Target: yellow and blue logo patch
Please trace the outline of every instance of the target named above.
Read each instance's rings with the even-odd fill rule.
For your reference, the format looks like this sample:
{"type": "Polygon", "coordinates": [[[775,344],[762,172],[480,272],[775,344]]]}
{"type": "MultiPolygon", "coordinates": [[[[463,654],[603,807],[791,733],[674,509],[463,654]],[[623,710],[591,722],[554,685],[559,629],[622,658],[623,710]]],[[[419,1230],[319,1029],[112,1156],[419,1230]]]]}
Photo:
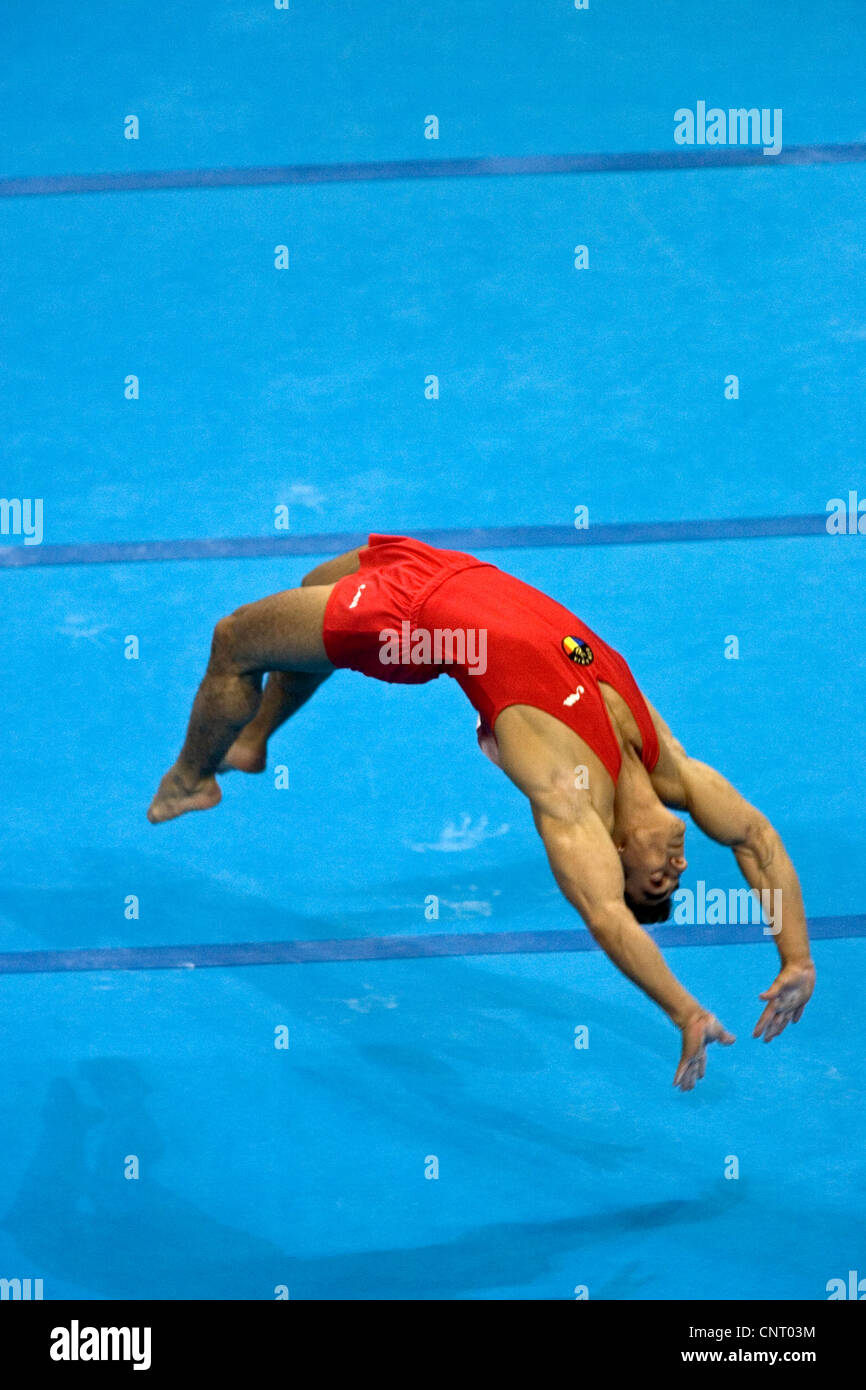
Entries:
{"type": "Polygon", "coordinates": [[[581,639],[573,636],[567,636],[562,639],[562,649],[572,662],[584,666],[589,665],[594,659],[593,653],[588,643],[581,639]]]}

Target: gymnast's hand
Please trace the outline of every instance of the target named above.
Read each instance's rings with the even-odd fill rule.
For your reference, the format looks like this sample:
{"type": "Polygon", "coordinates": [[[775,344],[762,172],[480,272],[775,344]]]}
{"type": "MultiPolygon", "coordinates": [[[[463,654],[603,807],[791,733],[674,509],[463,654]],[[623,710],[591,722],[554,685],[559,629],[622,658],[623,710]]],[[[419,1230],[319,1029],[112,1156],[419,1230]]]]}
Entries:
{"type": "Polygon", "coordinates": [[[789,1022],[797,1023],[814,989],[815,969],[813,962],[809,960],[786,964],[768,990],[758,996],[767,1002],[753,1033],[753,1037],[758,1038],[763,1035],[765,1042],[769,1042],[783,1031],[789,1022]]]}
{"type": "Polygon", "coordinates": [[[734,1043],[735,1037],[726,1030],[713,1015],[706,1011],[702,1010],[690,1018],[682,1028],[682,1054],[673,1084],[684,1092],[694,1088],[696,1081],[704,1076],[706,1068],[706,1044],[716,1040],[726,1046],[734,1043]]]}

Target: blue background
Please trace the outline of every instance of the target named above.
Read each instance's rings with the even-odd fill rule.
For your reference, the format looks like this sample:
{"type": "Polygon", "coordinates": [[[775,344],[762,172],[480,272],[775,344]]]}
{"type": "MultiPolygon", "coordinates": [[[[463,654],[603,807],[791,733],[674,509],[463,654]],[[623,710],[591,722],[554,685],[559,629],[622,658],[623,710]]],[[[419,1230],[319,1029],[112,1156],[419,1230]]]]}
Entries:
{"type": "MultiPolygon", "coordinates": [[[[239,604],[297,583],[317,557],[0,569],[3,728],[0,1008],[6,1021],[0,1105],[0,1277],[43,1277],[46,1298],[274,1298],[468,1298],[614,1298],[826,1298],[826,1281],[866,1267],[863,1214],[863,886],[864,537],[484,551],[487,558],[564,601],[626,654],[642,687],[692,753],[718,767],[778,824],[801,875],[810,917],[836,924],[814,947],[820,986],[801,1023],[767,1049],[748,1038],[777,965],[771,944],[707,946],[700,929],[667,956],[679,977],[740,1036],[688,1097],[670,1088],[679,1041],[662,1016],[595,951],[474,957],[477,934],[583,928],[554,886],[525,803],[475,749],[474,714],[448,679],[411,691],[340,674],[276,737],[265,776],[227,779],[219,810],[153,829],[143,811],[180,742],[215,620],[239,604]],[[3,952],[374,938],[381,958],[362,963],[134,971],[8,973],[3,952]],[[466,955],[435,961],[389,959],[388,939],[436,932],[464,934],[466,955]],[[140,1157],[140,1181],[123,1179],[126,1155],[140,1157]],[[138,661],[122,657],[129,633],[141,641],[138,661]],[[739,661],[723,659],[728,635],[740,638],[739,661]]],[[[44,498],[46,544],[274,535],[274,507],[289,506],[292,535],[570,524],[579,503],[593,523],[812,514],[866,482],[862,463],[865,331],[862,162],[775,168],[760,168],[0,198],[0,494],[44,498]],[[589,245],[590,269],[574,270],[575,245],[589,245]],[[140,400],[123,398],[127,374],[140,377],[140,400]],[[740,377],[740,400],[724,399],[727,374],[740,377]],[[285,243],[292,265],[274,270],[274,247],[285,243]]],[[[0,176],[673,148],[673,110],[696,103],[783,108],[785,145],[866,141],[862,12],[858,4],[670,5],[472,4],[262,3],[24,5],[4,8],[0,176]],[[141,117],[140,141],[122,138],[127,113],[141,117]],[[429,113],[440,116],[439,142],[422,138],[429,113]]],[[[689,830],[689,884],[736,885],[732,856],[689,830]]]]}

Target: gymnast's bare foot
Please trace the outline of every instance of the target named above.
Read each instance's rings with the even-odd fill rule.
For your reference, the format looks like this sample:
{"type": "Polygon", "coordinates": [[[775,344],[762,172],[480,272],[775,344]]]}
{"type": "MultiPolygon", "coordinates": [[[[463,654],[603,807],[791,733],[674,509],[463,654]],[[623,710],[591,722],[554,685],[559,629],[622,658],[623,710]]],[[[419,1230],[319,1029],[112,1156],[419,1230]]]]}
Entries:
{"type": "Polygon", "coordinates": [[[228,749],[217,771],[221,773],[233,770],[238,770],[248,773],[260,773],[265,770],[267,761],[267,745],[258,740],[247,738],[242,733],[228,749]]]}
{"type": "Polygon", "coordinates": [[[221,800],[221,792],[213,776],[197,778],[175,764],[162,779],[156,794],[147,813],[148,820],[155,824],[173,819],[189,811],[210,809],[221,800]]]}

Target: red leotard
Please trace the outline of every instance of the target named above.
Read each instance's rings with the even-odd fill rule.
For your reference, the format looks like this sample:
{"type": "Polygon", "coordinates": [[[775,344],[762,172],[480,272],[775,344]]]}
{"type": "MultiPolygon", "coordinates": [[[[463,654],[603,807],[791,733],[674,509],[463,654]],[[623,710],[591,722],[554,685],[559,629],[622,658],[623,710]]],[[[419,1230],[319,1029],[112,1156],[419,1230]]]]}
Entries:
{"type": "Polygon", "coordinates": [[[359,571],[338,581],[327,602],[323,631],[324,646],[332,664],[390,682],[423,683],[445,673],[455,678],[480,716],[479,741],[491,738],[499,712],[510,705],[525,704],[545,711],[571,728],[594,751],[616,783],[621,765],[621,751],[598,682],[608,683],[627,702],[641,735],[643,764],[651,771],[660,755],[651,716],[625,660],[577,617],[541,591],[466,553],[438,549],[411,538],[373,534],[361,554],[359,571]],[[462,650],[449,636],[472,629],[476,638],[462,650]],[[424,633],[445,635],[424,654],[421,644],[424,633]],[[563,641],[576,656],[576,661],[564,650],[563,641]]]}

